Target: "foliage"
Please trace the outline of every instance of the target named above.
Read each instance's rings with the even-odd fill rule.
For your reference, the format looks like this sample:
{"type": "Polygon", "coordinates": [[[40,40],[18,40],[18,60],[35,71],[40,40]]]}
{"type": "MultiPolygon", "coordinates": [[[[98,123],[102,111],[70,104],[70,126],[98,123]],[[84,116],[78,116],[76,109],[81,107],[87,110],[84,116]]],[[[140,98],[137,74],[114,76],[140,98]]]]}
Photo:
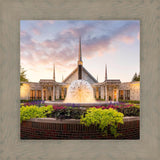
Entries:
{"type": "Polygon", "coordinates": [[[128,103],[140,104],[140,101],[132,100],[125,100],[119,99],[119,102],[128,103]]]}
{"type": "Polygon", "coordinates": [[[22,124],[22,121],[31,119],[32,118],[42,118],[47,117],[46,115],[51,113],[53,111],[53,107],[50,105],[46,106],[48,107],[42,106],[44,107],[40,107],[33,105],[31,106],[22,106],[20,109],[20,121],[22,124]]]}
{"type": "Polygon", "coordinates": [[[61,106],[59,107],[53,106],[53,110],[52,113],[47,115],[49,117],[51,117],[59,119],[80,119],[81,115],[83,115],[85,111],[86,110],[83,110],[79,108],[73,107],[75,108],[69,107],[65,107],[61,106]]]}
{"type": "Polygon", "coordinates": [[[117,111],[123,113],[125,117],[126,116],[139,116],[140,114],[140,109],[137,107],[131,107],[127,108],[118,108],[117,111]]]}
{"type": "Polygon", "coordinates": [[[44,106],[44,101],[40,100],[33,100],[29,101],[25,100],[27,101],[20,101],[24,103],[21,104],[21,106],[28,106],[35,105],[41,107],[39,106],[44,106]]]}
{"type": "Polygon", "coordinates": [[[117,103],[113,104],[109,104],[103,105],[93,106],[93,107],[105,109],[114,108],[112,109],[123,108],[136,107],[140,108],[140,105],[139,104],[125,103],[117,103]]]}
{"type": "Polygon", "coordinates": [[[23,99],[19,101],[22,103],[28,102],[41,101],[40,99],[30,100],[25,100],[23,99]]]}
{"type": "Polygon", "coordinates": [[[125,117],[126,116],[139,116],[140,114],[140,106],[136,104],[122,104],[124,103],[120,104],[114,105],[111,104],[107,106],[96,106],[95,108],[109,109],[110,108],[115,109],[119,112],[123,113],[125,117]]]}
{"type": "Polygon", "coordinates": [[[26,77],[26,73],[25,75],[26,71],[26,70],[23,69],[25,68],[20,68],[20,82],[28,82],[28,79],[26,77]]]}
{"type": "Polygon", "coordinates": [[[94,125],[100,127],[98,128],[106,134],[108,133],[107,131],[107,127],[109,127],[111,134],[112,134],[116,137],[120,134],[116,132],[118,131],[117,130],[118,124],[123,124],[123,114],[111,108],[107,109],[97,108],[93,107],[88,109],[86,114],[81,116],[80,122],[86,126],[94,125]]]}
{"type": "Polygon", "coordinates": [[[138,76],[137,73],[135,73],[132,79],[132,83],[134,81],[140,81],[140,73],[138,76]]]}
{"type": "MultiPolygon", "coordinates": [[[[23,103],[22,102],[20,110],[21,114],[21,122],[28,119],[33,118],[51,117],[59,119],[79,119],[81,118],[81,114],[82,115],[88,114],[86,112],[86,108],[80,107],[78,107],[73,104],[68,104],[68,106],[59,106],[45,105],[44,107],[44,101],[38,100],[39,101],[34,101],[23,103]],[[48,111],[47,113],[48,109],[50,109],[49,112],[48,111]]],[[[113,109],[114,110],[120,112],[124,114],[124,116],[139,116],[140,114],[140,105],[136,104],[126,103],[128,104],[122,103],[114,103],[112,104],[108,104],[101,106],[91,106],[91,108],[93,108],[105,110],[113,109]]]]}

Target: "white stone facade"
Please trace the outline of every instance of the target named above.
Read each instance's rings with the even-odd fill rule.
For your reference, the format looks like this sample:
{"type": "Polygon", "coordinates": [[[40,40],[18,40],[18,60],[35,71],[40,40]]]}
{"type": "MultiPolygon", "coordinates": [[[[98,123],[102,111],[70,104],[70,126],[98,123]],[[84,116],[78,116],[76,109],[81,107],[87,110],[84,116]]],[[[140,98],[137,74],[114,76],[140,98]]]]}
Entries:
{"type": "MultiPolygon", "coordinates": [[[[140,100],[140,82],[128,82],[116,84],[113,81],[113,84],[109,84],[112,82],[108,80],[108,81],[101,83],[92,83],[92,86],[94,90],[94,95],[96,99],[104,100],[109,101],[118,101],[119,97],[120,98],[124,100],[140,100]],[[120,94],[123,93],[123,95],[120,94]]],[[[38,83],[33,83],[31,82],[27,83],[23,83],[21,86],[20,95],[21,99],[25,100],[34,99],[50,100],[54,101],[56,100],[65,99],[67,91],[68,88],[70,84],[66,83],[61,83],[49,82],[52,84],[48,84],[46,79],[46,83],[42,84],[40,82],[38,83]]],[[[70,78],[66,81],[68,82],[77,79],[76,73],[75,71],[75,75],[71,76],[71,80],[70,78]]],[[[90,77],[91,83],[93,81],[90,77]]],[[[89,76],[84,75],[86,76],[84,77],[89,77],[89,76]]]]}
{"type": "Polygon", "coordinates": [[[138,81],[136,82],[131,82],[121,83],[119,87],[119,90],[124,92],[125,95],[125,92],[129,91],[130,93],[130,100],[138,100],[139,102],[140,98],[140,82],[138,81]]]}

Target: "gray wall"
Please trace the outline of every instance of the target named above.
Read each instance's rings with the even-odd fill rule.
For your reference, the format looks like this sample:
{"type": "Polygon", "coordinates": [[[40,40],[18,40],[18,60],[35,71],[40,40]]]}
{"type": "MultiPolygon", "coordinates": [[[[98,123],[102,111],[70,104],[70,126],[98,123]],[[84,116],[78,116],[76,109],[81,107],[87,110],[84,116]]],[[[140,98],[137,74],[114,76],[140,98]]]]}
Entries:
{"type": "Polygon", "coordinates": [[[160,5],[159,0],[132,0],[128,1],[122,0],[98,0],[81,0],[83,1],[74,0],[14,0],[0,1],[0,78],[0,111],[0,160],[26,160],[30,159],[39,160],[65,160],[98,160],[96,159],[105,160],[155,160],[159,159],[160,154],[159,150],[160,146],[160,106],[159,108],[160,100],[160,64],[160,56],[159,52],[160,48],[159,41],[160,43],[160,15],[160,5]],[[79,140],[72,141],[46,140],[48,141],[40,140],[36,141],[32,140],[26,141],[20,140],[20,124],[19,120],[20,92],[20,80],[19,82],[20,57],[19,38],[20,20],[24,19],[36,19],[79,19],[83,20],[90,19],[112,20],[113,19],[139,19],[141,22],[141,47],[140,51],[141,91],[141,120],[140,131],[141,129],[140,140],[133,141],[125,140],[118,141],[112,140],[107,141],[103,140],[99,141],[87,141],[79,140]]]}

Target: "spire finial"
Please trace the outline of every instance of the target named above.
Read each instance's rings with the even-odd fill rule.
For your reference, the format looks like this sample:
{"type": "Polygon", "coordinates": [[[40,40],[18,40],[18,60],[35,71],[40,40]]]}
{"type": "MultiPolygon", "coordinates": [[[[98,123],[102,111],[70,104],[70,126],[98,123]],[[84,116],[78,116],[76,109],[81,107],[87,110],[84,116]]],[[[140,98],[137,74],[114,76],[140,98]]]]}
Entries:
{"type": "Polygon", "coordinates": [[[55,82],[55,64],[53,64],[53,79],[55,82]]]}
{"type": "Polygon", "coordinates": [[[107,64],[105,64],[105,81],[107,81],[107,64]]]}

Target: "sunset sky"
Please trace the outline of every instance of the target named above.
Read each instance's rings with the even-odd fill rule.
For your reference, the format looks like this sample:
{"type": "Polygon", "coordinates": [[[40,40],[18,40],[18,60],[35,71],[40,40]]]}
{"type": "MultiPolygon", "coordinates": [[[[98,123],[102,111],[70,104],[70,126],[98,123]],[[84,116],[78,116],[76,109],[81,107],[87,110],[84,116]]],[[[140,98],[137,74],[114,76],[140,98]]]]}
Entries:
{"type": "Polygon", "coordinates": [[[97,79],[98,75],[98,82],[103,82],[105,77],[105,64],[107,64],[108,74],[108,79],[119,79],[123,82],[130,82],[135,72],[139,74],[140,70],[140,22],[137,20],[113,20],[99,21],[101,20],[93,21],[80,21],[66,20],[62,21],[58,20],[22,20],[20,23],[20,45],[21,65],[26,71],[27,78],[32,82],[39,82],[40,79],[52,79],[53,75],[53,64],[55,64],[56,70],[56,81],[61,82],[63,74],[64,80],[76,67],[78,58],[79,36],[81,36],[83,66],[97,79]]]}

